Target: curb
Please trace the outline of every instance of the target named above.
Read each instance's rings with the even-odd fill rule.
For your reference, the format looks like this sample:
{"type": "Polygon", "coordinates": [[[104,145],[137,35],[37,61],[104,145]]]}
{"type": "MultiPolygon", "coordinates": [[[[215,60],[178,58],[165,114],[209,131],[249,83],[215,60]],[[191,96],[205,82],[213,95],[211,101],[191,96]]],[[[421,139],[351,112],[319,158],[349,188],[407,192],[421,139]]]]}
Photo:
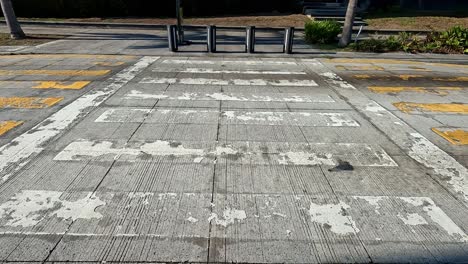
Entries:
{"type": "MultiPolygon", "coordinates": [[[[164,24],[155,24],[133,23],[111,23],[89,22],[77,22],[43,21],[36,21],[20,20],[19,23],[23,25],[37,26],[60,27],[70,27],[93,28],[120,28],[143,29],[151,29],[166,30],[168,25],[164,24]]],[[[217,26],[218,29],[230,30],[239,31],[244,31],[247,27],[233,26],[217,26]]],[[[257,30],[268,31],[274,31],[283,30],[287,27],[256,27],[257,30]]],[[[184,25],[184,28],[197,29],[201,29],[205,30],[208,25],[184,25]]],[[[304,31],[304,28],[295,28],[295,30],[300,32],[304,31]]],[[[0,20],[0,24],[6,24],[5,20],[0,20]]]]}

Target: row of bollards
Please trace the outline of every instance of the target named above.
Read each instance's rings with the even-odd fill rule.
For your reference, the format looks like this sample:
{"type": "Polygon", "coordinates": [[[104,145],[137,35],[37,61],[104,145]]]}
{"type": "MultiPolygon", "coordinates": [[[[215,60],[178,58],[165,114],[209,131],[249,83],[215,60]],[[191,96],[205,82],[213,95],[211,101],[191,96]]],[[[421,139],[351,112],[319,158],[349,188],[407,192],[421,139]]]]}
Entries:
{"type": "MultiPolygon", "coordinates": [[[[167,25],[168,35],[168,40],[169,50],[173,52],[178,52],[179,43],[177,27],[176,25],[167,25]]],[[[207,26],[207,46],[208,52],[214,53],[218,50],[216,48],[217,44],[217,29],[215,25],[207,26]]],[[[246,52],[251,53],[255,53],[256,33],[256,29],[254,26],[246,27],[246,38],[245,42],[246,52]]],[[[294,27],[290,27],[285,29],[283,48],[283,52],[289,54],[293,53],[294,35],[295,31],[294,27]]]]}

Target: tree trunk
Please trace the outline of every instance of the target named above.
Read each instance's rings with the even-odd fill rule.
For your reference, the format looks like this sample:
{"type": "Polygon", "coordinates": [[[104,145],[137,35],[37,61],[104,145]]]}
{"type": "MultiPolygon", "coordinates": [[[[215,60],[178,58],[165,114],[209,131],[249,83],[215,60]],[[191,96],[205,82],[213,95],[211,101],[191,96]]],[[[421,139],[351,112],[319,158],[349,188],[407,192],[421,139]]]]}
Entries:
{"type": "Polygon", "coordinates": [[[0,2],[6,23],[10,31],[11,38],[14,39],[21,39],[26,37],[26,36],[21,27],[16,17],[11,0],[0,0],[0,2]]]}
{"type": "Polygon", "coordinates": [[[344,24],[342,36],[339,42],[339,46],[342,47],[346,47],[351,41],[352,32],[354,23],[355,13],[356,8],[358,0],[349,0],[347,11],[346,13],[345,24],[344,24]]]}

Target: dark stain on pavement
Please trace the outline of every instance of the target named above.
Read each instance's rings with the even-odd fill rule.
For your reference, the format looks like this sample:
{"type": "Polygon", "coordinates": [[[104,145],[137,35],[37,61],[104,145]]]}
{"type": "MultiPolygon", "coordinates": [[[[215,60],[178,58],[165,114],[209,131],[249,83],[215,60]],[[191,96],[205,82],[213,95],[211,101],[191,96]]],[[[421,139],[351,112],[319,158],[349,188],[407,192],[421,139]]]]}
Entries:
{"type": "Polygon", "coordinates": [[[354,169],[354,168],[350,163],[346,161],[338,160],[339,165],[333,168],[328,170],[328,171],[332,172],[347,171],[353,171],[354,169]]]}
{"type": "Polygon", "coordinates": [[[170,147],[175,148],[176,148],[182,145],[182,143],[178,142],[170,142],[170,147]]]}

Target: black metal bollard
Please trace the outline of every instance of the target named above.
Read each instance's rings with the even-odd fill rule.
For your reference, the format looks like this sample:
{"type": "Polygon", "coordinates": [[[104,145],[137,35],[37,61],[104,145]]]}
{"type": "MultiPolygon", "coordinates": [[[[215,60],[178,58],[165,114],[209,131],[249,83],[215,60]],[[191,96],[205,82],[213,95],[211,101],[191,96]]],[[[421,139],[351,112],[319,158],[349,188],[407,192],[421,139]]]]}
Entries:
{"type": "Polygon", "coordinates": [[[175,25],[169,25],[167,26],[168,36],[168,42],[169,50],[172,52],[177,52],[178,50],[178,46],[177,39],[176,34],[177,36],[177,30],[175,25]]]}
{"type": "Polygon", "coordinates": [[[250,26],[246,28],[246,51],[249,53],[254,53],[255,51],[255,26],[250,26]]]}
{"type": "Polygon", "coordinates": [[[293,53],[294,35],[294,31],[295,31],[294,27],[290,27],[285,29],[284,48],[284,52],[287,54],[291,54],[293,53]]]}
{"type": "Polygon", "coordinates": [[[208,26],[207,27],[207,38],[208,52],[214,53],[215,51],[216,53],[216,26],[212,25],[208,26]]]}

